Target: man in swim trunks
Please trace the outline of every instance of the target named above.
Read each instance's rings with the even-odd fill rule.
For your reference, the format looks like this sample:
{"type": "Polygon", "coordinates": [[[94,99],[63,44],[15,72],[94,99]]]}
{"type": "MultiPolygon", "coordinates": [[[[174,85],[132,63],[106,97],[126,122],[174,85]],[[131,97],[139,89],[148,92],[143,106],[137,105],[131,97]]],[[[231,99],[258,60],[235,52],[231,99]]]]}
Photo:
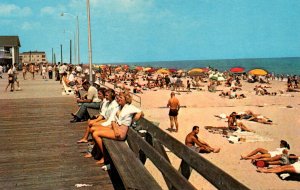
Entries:
{"type": "Polygon", "coordinates": [[[175,132],[178,132],[178,123],[177,119],[179,108],[180,110],[180,105],[179,100],[175,97],[175,93],[173,92],[171,93],[171,97],[168,101],[167,107],[170,107],[169,114],[170,122],[171,132],[173,131],[174,123],[175,123],[176,128],[175,132]]]}
{"type": "Polygon", "coordinates": [[[210,146],[204,141],[198,138],[197,134],[199,133],[199,128],[198,126],[194,126],[192,129],[192,133],[191,131],[186,137],[185,141],[185,145],[189,147],[191,149],[197,152],[198,153],[211,153],[209,152],[218,153],[220,150],[220,148],[213,148],[210,146]],[[194,145],[196,144],[197,146],[194,145]]]}

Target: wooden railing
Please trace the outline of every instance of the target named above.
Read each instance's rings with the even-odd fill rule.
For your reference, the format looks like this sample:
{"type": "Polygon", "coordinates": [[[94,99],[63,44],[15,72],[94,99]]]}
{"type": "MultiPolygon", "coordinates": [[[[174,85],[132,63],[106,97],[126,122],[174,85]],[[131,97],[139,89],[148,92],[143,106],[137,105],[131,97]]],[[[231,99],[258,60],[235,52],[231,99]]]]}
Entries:
{"type": "Polygon", "coordinates": [[[191,175],[191,167],[218,189],[229,189],[227,190],[237,189],[241,190],[249,188],[212,163],[177,140],[146,119],[143,118],[138,121],[136,130],[129,128],[127,140],[129,146],[136,155],[140,159],[142,163],[145,163],[146,159],[150,159],[157,168],[162,174],[169,189],[176,189],[180,190],[185,189],[196,189],[188,180],[191,175]],[[178,170],[172,166],[164,148],[165,146],[182,160],[178,170]],[[140,129],[147,131],[143,138],[137,131],[142,130],[140,129]]]}

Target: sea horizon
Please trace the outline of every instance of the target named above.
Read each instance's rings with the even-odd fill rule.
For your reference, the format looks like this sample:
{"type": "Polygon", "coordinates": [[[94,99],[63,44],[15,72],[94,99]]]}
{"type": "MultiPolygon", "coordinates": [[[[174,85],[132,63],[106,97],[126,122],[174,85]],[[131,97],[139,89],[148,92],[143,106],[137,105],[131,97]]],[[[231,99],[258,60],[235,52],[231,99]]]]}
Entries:
{"type": "Polygon", "coordinates": [[[152,61],[130,62],[118,62],[96,63],[92,63],[96,65],[107,64],[112,64],[117,65],[126,64],[131,66],[135,65],[140,66],[146,66],[160,68],[167,68],[184,69],[188,70],[193,68],[197,68],[210,67],[217,69],[220,71],[224,71],[228,70],[233,67],[244,67],[246,72],[252,69],[260,68],[266,70],[271,73],[280,74],[296,75],[300,75],[300,57],[280,57],[278,58],[248,58],[226,59],[217,59],[195,60],[185,60],[163,61],[152,61]]]}

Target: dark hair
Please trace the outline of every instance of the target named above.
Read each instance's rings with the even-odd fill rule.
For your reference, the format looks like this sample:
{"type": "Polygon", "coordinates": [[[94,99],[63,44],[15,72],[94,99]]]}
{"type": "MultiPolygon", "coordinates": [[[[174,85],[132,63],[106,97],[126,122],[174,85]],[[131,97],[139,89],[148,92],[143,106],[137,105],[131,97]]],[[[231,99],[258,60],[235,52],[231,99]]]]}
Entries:
{"type": "Polygon", "coordinates": [[[289,158],[289,160],[290,164],[293,164],[298,161],[298,157],[297,159],[295,154],[289,154],[289,156],[293,156],[293,158],[289,158]]]}
{"type": "Polygon", "coordinates": [[[286,142],[288,141],[282,140],[281,139],[280,144],[284,146],[285,148],[290,149],[290,145],[286,142]]]}
{"type": "Polygon", "coordinates": [[[236,112],[233,112],[229,115],[231,116],[236,115],[236,112]]]}
{"type": "Polygon", "coordinates": [[[87,80],[86,80],[81,84],[84,85],[90,85],[89,81],[87,80]]]}
{"type": "Polygon", "coordinates": [[[108,92],[111,96],[114,101],[116,95],[114,90],[112,89],[107,89],[106,92],[108,92]]]}
{"type": "Polygon", "coordinates": [[[199,126],[193,126],[192,130],[195,131],[193,130],[199,129],[199,126]]]}
{"type": "Polygon", "coordinates": [[[98,94],[100,92],[104,95],[106,91],[106,89],[102,87],[101,86],[98,90],[98,94]]]}

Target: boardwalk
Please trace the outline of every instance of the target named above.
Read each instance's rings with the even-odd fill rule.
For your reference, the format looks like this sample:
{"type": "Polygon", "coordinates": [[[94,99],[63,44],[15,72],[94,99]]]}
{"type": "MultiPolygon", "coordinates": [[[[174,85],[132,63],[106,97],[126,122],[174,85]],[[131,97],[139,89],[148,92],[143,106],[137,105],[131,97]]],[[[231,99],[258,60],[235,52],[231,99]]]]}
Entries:
{"type": "MultiPolygon", "coordinates": [[[[103,171],[95,165],[95,160],[82,158],[87,146],[83,144],[79,145],[75,143],[83,133],[83,123],[79,124],[70,124],[69,121],[71,112],[76,108],[73,98],[67,97],[56,97],[26,98],[22,99],[21,97],[12,99],[1,99],[0,102],[0,165],[0,189],[76,189],[75,184],[87,184],[93,186],[79,189],[114,189],[107,172],[103,171]]],[[[23,83],[23,93],[26,93],[26,84],[23,83]]],[[[32,84],[44,81],[29,81],[32,84]]],[[[42,94],[53,93],[51,91],[40,93],[42,94]]],[[[51,84],[49,89],[53,89],[53,84],[51,84]]],[[[14,92],[14,96],[19,92],[14,92]]],[[[56,84],[57,88],[60,85],[56,84]]]]}

